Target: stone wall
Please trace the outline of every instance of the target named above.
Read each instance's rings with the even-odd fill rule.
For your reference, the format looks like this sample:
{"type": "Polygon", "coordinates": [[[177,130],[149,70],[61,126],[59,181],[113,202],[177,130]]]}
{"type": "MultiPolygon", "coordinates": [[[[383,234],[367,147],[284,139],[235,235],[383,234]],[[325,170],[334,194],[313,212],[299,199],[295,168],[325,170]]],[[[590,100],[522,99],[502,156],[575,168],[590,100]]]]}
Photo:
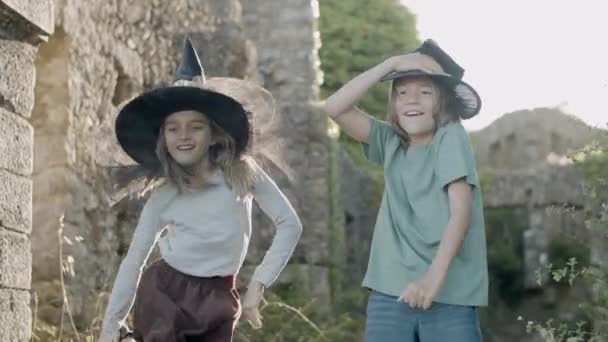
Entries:
{"type": "Polygon", "coordinates": [[[485,129],[470,134],[476,146],[476,159],[479,165],[499,169],[512,169],[527,168],[538,163],[544,163],[554,155],[562,156],[589,143],[600,131],[591,127],[575,117],[564,113],[558,109],[550,108],[537,108],[532,110],[524,110],[506,114],[498,119],[485,129]]]}
{"type": "MultiPolygon", "coordinates": [[[[97,295],[109,292],[119,262],[126,252],[143,200],[124,201],[111,208],[109,197],[111,190],[106,166],[131,163],[115,142],[113,124],[117,106],[134,95],[163,81],[170,81],[186,34],[191,35],[208,77],[228,76],[258,81],[272,92],[277,101],[277,115],[269,124],[276,124],[276,138],[265,143],[283,142],[282,156],[293,173],[270,170],[298,211],[305,226],[305,233],[293,261],[281,278],[279,283],[305,283],[316,297],[329,298],[327,249],[328,207],[327,180],[328,172],[324,115],[317,110],[317,64],[313,8],[310,1],[293,1],[279,6],[266,1],[246,1],[242,9],[240,1],[144,1],[136,0],[86,1],[58,0],[55,7],[56,32],[42,48],[34,66],[40,76],[35,88],[38,99],[33,110],[32,122],[36,130],[33,187],[34,233],[32,237],[34,264],[33,292],[41,305],[37,309],[40,320],[56,325],[61,319],[61,284],[58,279],[61,265],[65,276],[71,307],[79,330],[86,330],[101,314],[105,297],[97,295]]],[[[241,279],[247,280],[253,265],[258,263],[271,240],[273,228],[258,210],[256,214],[255,231],[249,255],[241,279]]]]}
{"type": "Polygon", "coordinates": [[[535,271],[547,262],[547,248],[551,237],[567,231],[569,236],[578,235],[582,238],[588,238],[581,209],[585,206],[585,198],[582,175],[567,157],[568,154],[592,141],[601,131],[588,126],[574,117],[552,108],[538,108],[506,114],[484,129],[471,134],[479,170],[486,173],[489,182],[484,192],[484,205],[489,208],[512,207],[527,208],[529,225],[524,234],[525,279],[527,288],[538,288],[535,271]],[[566,213],[575,220],[555,220],[566,213]]]}
{"type": "Polygon", "coordinates": [[[345,263],[346,269],[342,270],[345,283],[351,286],[360,286],[367,267],[372,238],[381,199],[377,195],[371,177],[364,172],[351,160],[345,151],[341,151],[339,158],[339,166],[340,174],[339,209],[343,216],[345,247],[345,263]]]}
{"type": "MultiPolygon", "coordinates": [[[[521,213],[524,227],[522,236],[523,248],[513,252],[522,259],[523,290],[519,304],[503,303],[497,296],[493,297],[494,305],[485,311],[487,335],[493,341],[534,340],[533,336],[524,334],[521,323],[515,319],[520,315],[526,320],[545,320],[549,317],[568,320],[580,319],[577,303],[587,300],[589,293],[582,284],[577,283],[572,287],[551,285],[546,273],[541,277],[542,285],[538,284],[539,276],[537,272],[545,269],[549,262],[551,243],[557,241],[581,242],[588,245],[590,238],[589,231],[585,225],[584,209],[586,202],[582,175],[566,155],[590,142],[600,132],[555,109],[538,108],[505,115],[483,130],[471,133],[471,138],[474,143],[478,169],[485,181],[483,197],[485,209],[504,208],[515,209],[521,213]]],[[[491,289],[496,291],[496,287],[491,284],[491,289]]]]}
{"type": "Polygon", "coordinates": [[[36,129],[34,173],[34,232],[32,238],[34,265],[34,293],[41,304],[37,311],[40,319],[55,325],[61,320],[61,285],[59,281],[59,264],[63,265],[72,310],[79,330],[87,329],[104,308],[97,295],[110,289],[119,262],[126,252],[142,203],[125,201],[112,208],[108,199],[110,191],[107,166],[131,163],[130,159],[122,153],[115,141],[113,124],[118,105],[143,90],[171,80],[186,34],[191,34],[208,74],[249,78],[255,74],[255,49],[242,32],[240,5],[238,1],[155,1],[149,2],[125,0],[82,1],[57,1],[55,8],[56,32],[42,48],[35,64],[39,76],[35,91],[38,99],[33,110],[32,122],[36,129]],[[58,235],[60,228],[64,232],[61,240],[58,235]],[[60,216],[65,217],[61,227],[60,216]]]}
{"type": "Polygon", "coordinates": [[[34,64],[38,46],[53,30],[52,9],[52,1],[1,0],[0,5],[0,64],[2,68],[0,75],[0,341],[29,341],[31,334],[30,288],[32,257],[30,247],[30,234],[32,230],[32,206],[33,128],[29,121],[34,101],[34,84],[36,76],[34,64]]]}
{"type": "MultiPolygon", "coordinates": [[[[260,0],[242,1],[244,26],[248,37],[254,42],[257,52],[257,80],[274,95],[277,105],[277,109],[283,119],[276,138],[284,143],[284,159],[291,170],[291,182],[285,175],[275,174],[302,219],[304,230],[301,241],[296,249],[292,263],[286,270],[284,280],[303,278],[300,283],[308,287],[322,303],[328,303],[330,289],[329,276],[330,257],[329,252],[329,225],[330,219],[328,182],[329,170],[327,126],[324,113],[320,111],[318,102],[319,68],[317,51],[319,47],[318,35],[315,28],[315,16],[318,11],[316,0],[291,0],[279,2],[260,0]]],[[[270,241],[264,238],[260,239],[254,236],[252,240],[252,253],[248,259],[248,264],[256,264],[261,257],[259,253],[265,250],[270,241]]],[[[267,226],[260,236],[270,236],[272,228],[267,226]]]]}

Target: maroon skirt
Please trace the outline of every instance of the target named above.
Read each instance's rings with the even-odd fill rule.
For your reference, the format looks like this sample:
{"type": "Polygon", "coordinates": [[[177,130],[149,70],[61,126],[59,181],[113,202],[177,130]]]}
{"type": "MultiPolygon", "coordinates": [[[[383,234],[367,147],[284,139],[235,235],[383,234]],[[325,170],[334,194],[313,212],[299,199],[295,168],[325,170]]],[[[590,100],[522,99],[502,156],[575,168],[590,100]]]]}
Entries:
{"type": "Polygon", "coordinates": [[[241,307],[238,293],[235,287],[235,276],[206,278],[192,276],[179,272],[162,260],[158,260],[145,270],[140,281],[134,306],[133,320],[134,328],[133,335],[139,342],[231,342],[235,326],[241,313],[241,307]]]}

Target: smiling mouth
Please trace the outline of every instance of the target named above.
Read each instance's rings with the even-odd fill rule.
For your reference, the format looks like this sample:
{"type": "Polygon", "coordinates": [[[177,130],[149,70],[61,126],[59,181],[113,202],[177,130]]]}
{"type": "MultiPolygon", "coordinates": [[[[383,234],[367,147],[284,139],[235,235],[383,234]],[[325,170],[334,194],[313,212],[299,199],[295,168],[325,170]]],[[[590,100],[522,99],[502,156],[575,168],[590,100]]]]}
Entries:
{"type": "Polygon", "coordinates": [[[194,145],[192,144],[186,144],[184,145],[180,145],[176,147],[177,150],[182,151],[186,151],[194,149],[194,145]]]}
{"type": "Polygon", "coordinates": [[[419,111],[408,111],[403,113],[406,116],[411,117],[420,116],[424,114],[423,112],[419,111]]]}

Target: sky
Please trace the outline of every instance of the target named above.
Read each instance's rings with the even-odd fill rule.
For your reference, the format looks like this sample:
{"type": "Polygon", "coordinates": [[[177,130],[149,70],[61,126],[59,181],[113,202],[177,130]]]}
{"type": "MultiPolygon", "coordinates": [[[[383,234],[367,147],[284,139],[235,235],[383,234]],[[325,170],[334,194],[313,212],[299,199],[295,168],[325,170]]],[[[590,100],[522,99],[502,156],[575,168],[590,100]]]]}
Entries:
{"type": "Polygon", "coordinates": [[[464,81],[475,87],[483,101],[481,113],[477,117],[462,122],[468,130],[475,130],[483,128],[502,115],[513,111],[538,107],[558,107],[567,113],[573,114],[592,126],[608,128],[608,21],[604,18],[608,10],[608,2],[595,0],[521,0],[499,1],[477,0],[400,0],[417,16],[417,27],[420,40],[432,38],[460,64],[465,68],[464,81]]]}

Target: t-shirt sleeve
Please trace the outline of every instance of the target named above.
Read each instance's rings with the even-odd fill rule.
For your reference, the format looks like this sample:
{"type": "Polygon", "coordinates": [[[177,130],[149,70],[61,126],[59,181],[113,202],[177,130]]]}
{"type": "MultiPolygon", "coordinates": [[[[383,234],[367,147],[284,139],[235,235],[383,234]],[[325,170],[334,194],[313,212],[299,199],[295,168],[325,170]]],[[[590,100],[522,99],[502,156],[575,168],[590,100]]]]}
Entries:
{"type": "Polygon", "coordinates": [[[394,133],[391,126],[388,122],[382,121],[370,116],[370,131],[367,144],[363,143],[363,153],[368,160],[381,164],[384,162],[385,147],[388,140],[394,133]]]}
{"type": "Polygon", "coordinates": [[[466,182],[476,187],[479,186],[477,174],[475,168],[475,162],[471,144],[467,134],[463,127],[460,125],[451,124],[443,133],[438,144],[438,151],[436,172],[442,188],[459,179],[465,178],[466,182]]]}

